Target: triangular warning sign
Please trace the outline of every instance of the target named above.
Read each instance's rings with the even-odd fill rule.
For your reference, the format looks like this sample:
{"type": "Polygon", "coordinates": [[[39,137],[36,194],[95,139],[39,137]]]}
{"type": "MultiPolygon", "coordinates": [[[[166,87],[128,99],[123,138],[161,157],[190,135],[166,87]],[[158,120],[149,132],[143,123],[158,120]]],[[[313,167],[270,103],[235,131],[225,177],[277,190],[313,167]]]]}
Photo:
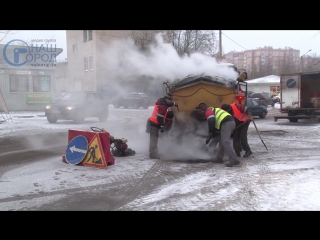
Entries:
{"type": "Polygon", "coordinates": [[[81,163],[85,166],[89,166],[101,168],[107,168],[107,165],[105,157],[103,152],[103,148],[102,148],[100,139],[99,134],[95,134],[95,136],[93,137],[88,145],[88,149],[87,153],[85,157],[81,163]]]}

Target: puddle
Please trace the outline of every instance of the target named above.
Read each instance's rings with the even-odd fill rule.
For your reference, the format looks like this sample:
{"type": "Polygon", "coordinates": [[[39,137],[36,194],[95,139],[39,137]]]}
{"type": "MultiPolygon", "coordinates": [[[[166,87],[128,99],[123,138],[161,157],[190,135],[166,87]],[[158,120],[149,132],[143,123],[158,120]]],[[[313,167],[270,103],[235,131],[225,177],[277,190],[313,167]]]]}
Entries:
{"type": "Polygon", "coordinates": [[[192,163],[190,164],[195,163],[207,163],[215,161],[211,159],[184,159],[184,160],[182,159],[180,160],[173,160],[173,162],[184,163],[192,163]]]}
{"type": "Polygon", "coordinates": [[[289,132],[282,130],[268,130],[266,131],[260,131],[261,134],[268,135],[276,135],[274,136],[284,135],[284,134],[289,132]]]}
{"type": "Polygon", "coordinates": [[[33,118],[35,116],[14,116],[17,118],[33,118]]]}
{"type": "Polygon", "coordinates": [[[29,115],[31,116],[26,115],[24,116],[13,116],[16,118],[28,118],[41,117],[45,117],[45,115],[34,115],[36,116],[32,115],[33,116],[29,115]]]}

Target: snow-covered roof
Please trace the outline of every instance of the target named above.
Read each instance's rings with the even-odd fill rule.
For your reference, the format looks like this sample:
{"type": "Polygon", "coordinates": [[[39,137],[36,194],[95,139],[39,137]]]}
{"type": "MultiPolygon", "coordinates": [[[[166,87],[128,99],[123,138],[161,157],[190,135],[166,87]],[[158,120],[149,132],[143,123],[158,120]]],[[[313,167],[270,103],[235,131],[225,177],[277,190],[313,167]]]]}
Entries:
{"type": "Polygon", "coordinates": [[[280,76],[274,75],[270,75],[268,76],[267,76],[245,81],[249,84],[248,85],[255,83],[280,83],[280,76]]]}

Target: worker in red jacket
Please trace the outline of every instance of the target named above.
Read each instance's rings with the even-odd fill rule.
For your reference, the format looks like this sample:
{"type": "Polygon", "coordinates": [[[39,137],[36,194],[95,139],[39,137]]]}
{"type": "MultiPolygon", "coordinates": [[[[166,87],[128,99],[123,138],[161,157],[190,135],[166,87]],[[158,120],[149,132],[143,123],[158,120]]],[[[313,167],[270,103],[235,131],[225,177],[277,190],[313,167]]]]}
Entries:
{"type": "Polygon", "coordinates": [[[247,135],[249,126],[252,119],[252,114],[250,110],[245,106],[236,102],[232,104],[223,104],[220,108],[231,114],[234,118],[236,124],[236,128],[233,132],[233,147],[238,157],[241,157],[241,150],[245,150],[244,158],[249,157],[252,153],[251,149],[249,145],[247,135]]]}
{"type": "Polygon", "coordinates": [[[147,130],[146,132],[150,133],[149,152],[149,157],[154,159],[158,159],[160,158],[157,145],[158,145],[159,129],[161,133],[164,133],[165,131],[169,131],[172,125],[173,118],[174,116],[171,107],[174,106],[178,107],[178,104],[175,102],[173,102],[173,97],[171,93],[167,93],[164,97],[158,99],[155,104],[154,107],[153,111],[150,118],[148,119],[147,126],[147,130]]]}

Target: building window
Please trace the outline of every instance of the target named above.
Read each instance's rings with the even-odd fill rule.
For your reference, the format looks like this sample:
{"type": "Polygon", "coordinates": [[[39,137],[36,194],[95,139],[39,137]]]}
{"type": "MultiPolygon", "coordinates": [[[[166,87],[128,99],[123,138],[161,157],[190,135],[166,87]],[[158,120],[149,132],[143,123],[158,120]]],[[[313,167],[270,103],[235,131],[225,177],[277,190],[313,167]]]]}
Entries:
{"type": "Polygon", "coordinates": [[[89,41],[93,39],[92,32],[92,30],[83,30],[83,38],[84,40],[82,41],[86,42],[89,41]]]}
{"type": "Polygon", "coordinates": [[[92,34],[92,30],[88,30],[88,37],[89,35],[88,40],[92,40],[93,39],[92,34]]]}
{"type": "Polygon", "coordinates": [[[83,42],[87,42],[87,30],[83,30],[83,42]]]}
{"type": "Polygon", "coordinates": [[[51,88],[50,87],[50,77],[48,76],[33,76],[33,92],[49,92],[51,88]]]}
{"type": "Polygon", "coordinates": [[[10,75],[10,92],[28,92],[29,86],[28,75],[10,75]]]}
{"type": "Polygon", "coordinates": [[[88,71],[88,59],[86,56],[84,59],[84,70],[87,71],[88,71]]]}
{"type": "Polygon", "coordinates": [[[73,45],[73,53],[77,53],[78,52],[77,48],[77,44],[73,44],[72,47],[73,45]]]}
{"type": "Polygon", "coordinates": [[[89,59],[89,70],[93,70],[93,56],[90,56],[89,59]]]}

